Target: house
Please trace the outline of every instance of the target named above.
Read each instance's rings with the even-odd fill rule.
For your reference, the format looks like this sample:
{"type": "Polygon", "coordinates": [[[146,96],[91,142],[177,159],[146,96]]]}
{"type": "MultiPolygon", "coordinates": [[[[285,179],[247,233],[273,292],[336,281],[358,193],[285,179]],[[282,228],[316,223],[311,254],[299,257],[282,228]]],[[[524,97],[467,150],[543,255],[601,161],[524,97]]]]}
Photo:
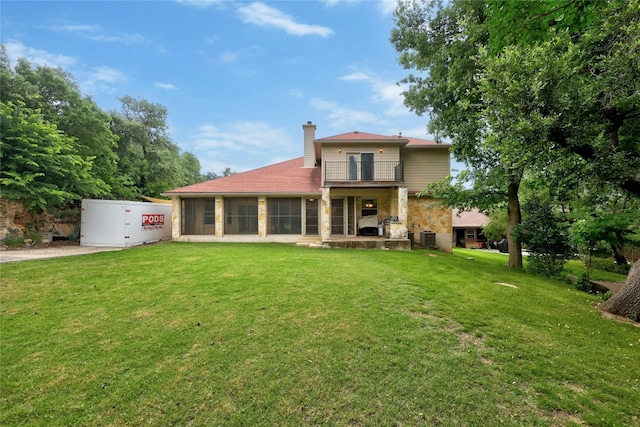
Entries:
{"type": "Polygon", "coordinates": [[[489,217],[477,209],[473,209],[470,211],[465,211],[461,212],[457,209],[452,209],[452,233],[455,246],[469,248],[481,248],[485,246],[487,242],[482,229],[489,221],[489,217]]]}
{"type": "Polygon", "coordinates": [[[172,237],[177,241],[285,242],[333,247],[374,247],[398,249],[410,249],[410,235],[418,242],[419,232],[427,230],[435,233],[436,247],[451,252],[451,210],[437,205],[430,198],[419,198],[415,195],[428,184],[445,178],[450,172],[449,145],[422,139],[354,132],[316,139],[316,124],[307,121],[303,126],[303,157],[172,190],[162,194],[171,197],[173,206],[172,237]]]}

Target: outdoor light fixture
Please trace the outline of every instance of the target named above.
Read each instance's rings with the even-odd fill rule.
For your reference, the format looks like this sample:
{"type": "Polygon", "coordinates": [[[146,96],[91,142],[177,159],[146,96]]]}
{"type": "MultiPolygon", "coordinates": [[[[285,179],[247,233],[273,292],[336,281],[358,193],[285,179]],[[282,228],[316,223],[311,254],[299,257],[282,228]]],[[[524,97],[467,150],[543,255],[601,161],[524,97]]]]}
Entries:
{"type": "Polygon", "coordinates": [[[338,152],[341,153],[342,152],[342,148],[338,148],[338,152]]]}
{"type": "Polygon", "coordinates": [[[383,149],[381,148],[379,148],[379,153],[382,153],[383,151],[383,149]]]}

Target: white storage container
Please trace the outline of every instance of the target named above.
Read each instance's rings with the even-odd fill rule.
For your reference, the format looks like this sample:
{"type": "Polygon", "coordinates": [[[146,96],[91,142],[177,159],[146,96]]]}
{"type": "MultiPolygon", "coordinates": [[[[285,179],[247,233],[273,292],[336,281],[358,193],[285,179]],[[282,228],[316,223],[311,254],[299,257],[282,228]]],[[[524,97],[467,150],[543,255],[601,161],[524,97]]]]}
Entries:
{"type": "Polygon", "coordinates": [[[171,220],[172,208],[171,204],[138,202],[82,199],[80,238],[80,246],[127,247],[171,239],[171,220]]]}

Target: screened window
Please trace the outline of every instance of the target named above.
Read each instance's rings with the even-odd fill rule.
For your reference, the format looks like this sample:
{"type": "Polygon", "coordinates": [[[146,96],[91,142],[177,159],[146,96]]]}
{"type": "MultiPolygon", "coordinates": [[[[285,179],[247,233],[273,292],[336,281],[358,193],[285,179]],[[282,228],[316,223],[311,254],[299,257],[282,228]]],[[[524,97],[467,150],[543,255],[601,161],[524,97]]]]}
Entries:
{"type": "Polygon", "coordinates": [[[257,198],[225,198],[224,202],[225,208],[225,225],[224,230],[225,234],[257,234],[258,230],[258,205],[257,198]]]}
{"type": "Polygon", "coordinates": [[[215,234],[215,199],[211,198],[209,199],[196,198],[192,199],[182,199],[182,203],[181,234],[186,235],[198,235],[215,234]]]}
{"type": "Polygon", "coordinates": [[[344,198],[331,198],[331,235],[344,235],[344,198]]]}
{"type": "Polygon", "coordinates": [[[268,222],[267,226],[270,234],[301,234],[301,199],[297,198],[269,198],[267,201],[268,214],[267,219],[268,222]]]}
{"type": "Polygon", "coordinates": [[[305,203],[306,203],[305,212],[306,217],[305,224],[306,229],[305,232],[306,235],[318,235],[319,231],[319,203],[318,199],[307,199],[305,203]]]}
{"type": "Polygon", "coordinates": [[[466,232],[465,238],[468,239],[475,239],[476,237],[476,230],[474,229],[467,229],[466,232]]]}

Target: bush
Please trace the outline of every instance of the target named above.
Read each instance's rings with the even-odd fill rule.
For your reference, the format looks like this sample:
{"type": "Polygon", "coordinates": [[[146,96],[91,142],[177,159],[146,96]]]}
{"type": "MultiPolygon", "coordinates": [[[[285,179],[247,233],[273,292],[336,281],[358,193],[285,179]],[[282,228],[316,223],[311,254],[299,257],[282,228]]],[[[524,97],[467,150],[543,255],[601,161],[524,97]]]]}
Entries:
{"type": "Polygon", "coordinates": [[[597,258],[591,258],[591,267],[602,271],[624,275],[628,275],[631,265],[629,264],[625,264],[621,265],[614,262],[611,258],[607,259],[597,258]]]}
{"type": "Polygon", "coordinates": [[[551,204],[547,201],[534,198],[524,203],[522,207],[523,215],[523,222],[514,228],[513,235],[514,239],[526,244],[529,254],[528,269],[535,274],[551,277],[560,275],[566,261],[574,257],[575,250],[569,243],[568,227],[554,215],[551,204]]]}
{"type": "Polygon", "coordinates": [[[24,240],[26,239],[22,236],[8,235],[4,240],[4,245],[11,247],[19,247],[24,245],[24,240]]]}
{"type": "Polygon", "coordinates": [[[607,291],[601,297],[603,302],[608,300],[609,299],[613,296],[613,292],[611,291],[607,291]]]}
{"type": "Polygon", "coordinates": [[[581,276],[575,283],[574,285],[576,289],[581,290],[579,291],[589,292],[589,293],[593,291],[593,285],[588,279],[588,275],[585,271],[581,276]]]}

